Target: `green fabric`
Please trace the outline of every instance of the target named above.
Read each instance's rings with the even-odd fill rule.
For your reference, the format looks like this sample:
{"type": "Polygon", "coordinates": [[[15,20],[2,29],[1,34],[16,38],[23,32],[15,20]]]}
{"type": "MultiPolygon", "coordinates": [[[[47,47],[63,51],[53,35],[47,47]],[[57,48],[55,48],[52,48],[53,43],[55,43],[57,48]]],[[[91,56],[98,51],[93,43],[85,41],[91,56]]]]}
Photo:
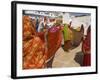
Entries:
{"type": "Polygon", "coordinates": [[[65,24],[64,25],[63,31],[64,41],[69,40],[70,40],[70,35],[71,37],[70,32],[68,28],[68,26],[69,25],[65,24]]]}

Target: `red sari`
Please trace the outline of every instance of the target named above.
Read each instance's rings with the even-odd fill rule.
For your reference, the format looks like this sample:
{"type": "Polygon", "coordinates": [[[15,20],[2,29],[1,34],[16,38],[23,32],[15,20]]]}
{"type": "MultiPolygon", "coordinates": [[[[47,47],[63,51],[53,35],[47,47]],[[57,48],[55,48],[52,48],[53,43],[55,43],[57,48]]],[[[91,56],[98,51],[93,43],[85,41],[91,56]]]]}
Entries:
{"type": "Polygon", "coordinates": [[[83,61],[83,66],[91,66],[91,35],[90,26],[87,31],[87,35],[85,39],[86,40],[83,40],[82,50],[84,54],[83,61]]]}
{"type": "Polygon", "coordinates": [[[61,34],[60,27],[53,27],[48,30],[47,39],[47,43],[46,42],[44,36],[45,38],[45,34],[44,32],[40,33],[37,33],[34,26],[33,26],[29,17],[30,16],[23,16],[23,69],[32,69],[43,68],[47,67],[47,63],[48,59],[49,59],[53,56],[54,56],[58,48],[60,47],[62,38],[61,39],[61,34]],[[47,45],[47,48],[46,46],[47,45]]]}
{"type": "Polygon", "coordinates": [[[56,52],[61,45],[62,38],[61,27],[59,26],[55,26],[51,28],[48,30],[48,39],[47,37],[48,43],[48,58],[49,58],[55,55],[56,52]]]}

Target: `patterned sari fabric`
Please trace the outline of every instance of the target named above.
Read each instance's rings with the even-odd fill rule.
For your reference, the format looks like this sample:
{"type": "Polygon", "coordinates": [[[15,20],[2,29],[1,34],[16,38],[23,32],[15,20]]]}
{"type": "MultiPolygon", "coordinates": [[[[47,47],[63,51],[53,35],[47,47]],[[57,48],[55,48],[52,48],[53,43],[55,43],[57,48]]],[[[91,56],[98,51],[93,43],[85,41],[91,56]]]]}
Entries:
{"type": "Polygon", "coordinates": [[[36,31],[35,30],[33,25],[32,27],[31,20],[29,17],[30,16],[23,16],[23,69],[31,69],[38,68],[42,68],[46,67],[46,63],[45,63],[47,59],[46,57],[47,57],[46,53],[47,53],[45,49],[45,46],[41,39],[36,35],[36,31]]]}

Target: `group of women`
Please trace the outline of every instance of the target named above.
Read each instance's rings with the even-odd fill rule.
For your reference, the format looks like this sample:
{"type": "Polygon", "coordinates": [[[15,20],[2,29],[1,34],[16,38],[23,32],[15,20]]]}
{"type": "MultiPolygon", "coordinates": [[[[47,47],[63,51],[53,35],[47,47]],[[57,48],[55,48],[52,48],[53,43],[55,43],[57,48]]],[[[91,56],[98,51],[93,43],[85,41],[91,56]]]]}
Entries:
{"type": "MultiPolygon", "coordinates": [[[[46,17],[44,18],[44,22],[43,26],[45,27],[38,27],[37,31],[36,29],[36,25],[34,25],[32,19],[28,16],[24,15],[23,18],[23,69],[29,69],[42,68],[46,68],[50,66],[51,65],[50,62],[53,58],[55,54],[58,49],[58,48],[62,46],[61,41],[62,43],[62,39],[64,36],[64,50],[67,51],[69,50],[67,49],[70,49],[72,44],[74,44],[74,42],[76,46],[77,40],[78,39],[76,39],[76,44],[75,42],[75,41],[73,41],[75,38],[73,35],[73,32],[77,34],[80,34],[76,32],[69,27],[71,26],[66,24],[62,25],[62,21],[57,19],[56,22],[51,28],[47,28],[47,21],[46,17]],[[63,32],[63,36],[62,34],[63,32]]],[[[86,56],[84,58],[83,66],[89,66],[90,64],[90,52],[91,54],[90,49],[90,31],[89,29],[86,37],[83,41],[83,47],[82,45],[83,54],[84,52],[86,56]]],[[[82,35],[84,34],[80,35],[83,37],[82,35]]],[[[80,32],[81,34],[81,31],[80,32]]]]}

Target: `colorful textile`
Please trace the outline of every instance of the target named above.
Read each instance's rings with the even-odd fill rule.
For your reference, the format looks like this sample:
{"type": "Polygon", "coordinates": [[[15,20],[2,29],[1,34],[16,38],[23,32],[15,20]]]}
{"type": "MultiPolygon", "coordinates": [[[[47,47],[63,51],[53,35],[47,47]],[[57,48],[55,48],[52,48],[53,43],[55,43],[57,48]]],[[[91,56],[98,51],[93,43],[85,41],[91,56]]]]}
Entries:
{"type": "Polygon", "coordinates": [[[71,40],[72,40],[73,37],[72,32],[68,26],[69,25],[65,24],[64,25],[63,31],[64,41],[71,40]]]}
{"type": "Polygon", "coordinates": [[[91,54],[85,54],[83,60],[83,66],[90,66],[91,64],[91,54]]]}
{"type": "Polygon", "coordinates": [[[23,23],[24,21],[23,26],[23,69],[29,69],[42,68],[46,67],[47,53],[46,49],[45,48],[45,44],[44,43],[38,35],[36,35],[36,31],[30,20],[29,16],[23,16],[23,23]]]}
{"type": "Polygon", "coordinates": [[[55,55],[55,53],[60,46],[61,46],[62,37],[61,32],[61,30],[60,26],[56,27],[56,26],[52,27],[48,30],[48,39],[47,37],[48,45],[48,58],[49,58],[55,55]]]}
{"type": "Polygon", "coordinates": [[[83,40],[82,49],[82,50],[84,54],[83,66],[90,66],[91,64],[91,33],[90,26],[87,31],[87,34],[85,40],[83,40]]]}

